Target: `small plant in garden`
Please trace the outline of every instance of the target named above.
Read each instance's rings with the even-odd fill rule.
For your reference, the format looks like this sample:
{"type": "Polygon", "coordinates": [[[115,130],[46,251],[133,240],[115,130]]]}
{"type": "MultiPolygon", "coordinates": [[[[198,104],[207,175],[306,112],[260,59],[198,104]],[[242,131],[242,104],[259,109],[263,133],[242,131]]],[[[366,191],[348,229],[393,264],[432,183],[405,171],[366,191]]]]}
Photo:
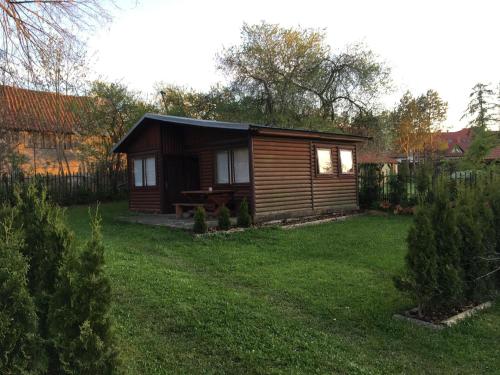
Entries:
{"type": "Polygon", "coordinates": [[[410,230],[407,240],[408,246],[408,253],[405,258],[406,264],[406,272],[404,276],[395,278],[395,286],[399,289],[411,295],[417,303],[419,317],[431,310],[433,302],[437,294],[437,260],[436,247],[432,225],[431,217],[431,213],[428,208],[422,207],[417,210],[414,223],[410,230]]]}
{"type": "Polygon", "coordinates": [[[249,227],[251,224],[251,217],[249,211],[248,202],[246,198],[244,198],[240,205],[238,213],[237,221],[237,225],[241,227],[249,227]]]}
{"type": "Polygon", "coordinates": [[[219,229],[223,230],[227,230],[229,229],[231,225],[230,218],[230,212],[228,208],[224,205],[219,209],[218,216],[218,225],[219,229]]]}
{"type": "Polygon", "coordinates": [[[193,232],[199,234],[206,233],[208,229],[208,226],[206,220],[206,214],[205,210],[202,206],[198,206],[195,211],[194,215],[194,219],[193,232]]]}

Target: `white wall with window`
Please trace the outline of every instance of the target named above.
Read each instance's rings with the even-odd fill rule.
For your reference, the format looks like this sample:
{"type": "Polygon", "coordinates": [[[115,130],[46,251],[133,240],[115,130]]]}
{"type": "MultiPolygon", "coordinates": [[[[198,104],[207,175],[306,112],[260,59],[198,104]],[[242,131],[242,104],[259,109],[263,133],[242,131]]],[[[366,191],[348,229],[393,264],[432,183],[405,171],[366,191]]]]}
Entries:
{"type": "Polygon", "coordinates": [[[156,157],[152,156],[141,158],[133,158],[134,184],[135,187],[147,187],[156,186],[156,157]]]}
{"type": "Polygon", "coordinates": [[[234,148],[236,149],[222,150],[217,151],[216,156],[216,180],[217,184],[241,184],[250,182],[249,161],[249,152],[248,148],[234,148]]]}

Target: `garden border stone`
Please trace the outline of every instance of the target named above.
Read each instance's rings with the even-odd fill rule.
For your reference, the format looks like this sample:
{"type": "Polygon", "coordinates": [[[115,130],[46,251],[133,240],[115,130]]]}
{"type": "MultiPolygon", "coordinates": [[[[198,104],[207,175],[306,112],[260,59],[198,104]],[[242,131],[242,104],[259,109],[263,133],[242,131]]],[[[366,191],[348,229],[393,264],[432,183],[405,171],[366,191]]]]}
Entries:
{"type": "Polygon", "coordinates": [[[484,310],[493,306],[493,301],[487,301],[448,318],[444,320],[439,323],[434,323],[425,321],[415,318],[411,317],[401,314],[394,314],[393,317],[394,319],[406,321],[424,327],[436,330],[440,330],[451,327],[461,321],[474,315],[478,312],[484,310]]]}

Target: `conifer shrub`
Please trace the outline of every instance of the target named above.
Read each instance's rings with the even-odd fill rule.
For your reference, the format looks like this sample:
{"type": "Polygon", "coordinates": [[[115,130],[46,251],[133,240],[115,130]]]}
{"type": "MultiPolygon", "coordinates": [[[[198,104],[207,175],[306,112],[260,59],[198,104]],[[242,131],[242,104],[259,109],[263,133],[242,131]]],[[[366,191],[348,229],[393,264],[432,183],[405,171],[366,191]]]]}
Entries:
{"type": "Polygon", "coordinates": [[[227,230],[229,229],[231,225],[230,218],[230,212],[228,208],[224,205],[219,209],[218,216],[218,225],[219,229],[223,230],[227,230]]]}
{"type": "Polygon", "coordinates": [[[421,201],[427,201],[427,196],[431,188],[432,180],[432,167],[430,163],[425,162],[417,167],[416,172],[416,178],[415,185],[418,195],[418,196],[421,201]]]}
{"type": "Polygon", "coordinates": [[[399,173],[400,174],[390,174],[388,184],[390,189],[389,196],[389,201],[393,206],[400,205],[406,199],[406,195],[405,178],[403,174],[399,173]]]}
{"type": "Polygon", "coordinates": [[[50,323],[50,334],[56,350],[61,370],[66,374],[112,374],[116,372],[117,364],[117,352],[113,334],[111,328],[110,310],[111,292],[110,282],[104,271],[104,247],[102,243],[100,220],[97,212],[91,218],[91,237],[80,254],[71,253],[66,256],[63,263],[55,294],[51,302],[49,319],[50,323]]]}
{"type": "Polygon", "coordinates": [[[379,170],[376,165],[367,164],[363,167],[362,172],[362,183],[360,187],[359,194],[359,200],[361,208],[369,208],[377,205],[380,193],[380,179],[379,170]]]}
{"type": "Polygon", "coordinates": [[[195,211],[194,216],[194,222],[193,229],[194,233],[200,234],[205,233],[208,231],[208,226],[206,220],[206,214],[205,210],[202,206],[198,206],[195,211]]]}
{"type": "Polygon", "coordinates": [[[251,215],[250,217],[248,202],[246,198],[244,198],[241,203],[239,208],[237,220],[237,225],[240,227],[250,227],[251,223],[251,215]]]}
{"type": "Polygon", "coordinates": [[[57,357],[48,333],[48,311],[50,302],[54,293],[60,267],[65,256],[73,250],[73,237],[64,222],[63,210],[48,200],[46,190],[31,183],[26,187],[15,191],[17,213],[16,218],[17,225],[23,232],[23,245],[20,250],[29,263],[28,275],[28,288],[35,302],[38,319],[38,332],[45,345],[44,352],[48,359],[48,372],[55,372],[57,367],[57,357]]]}
{"type": "Polygon", "coordinates": [[[27,283],[28,263],[19,250],[23,244],[22,233],[13,227],[13,215],[5,216],[0,225],[0,374],[40,374],[44,367],[43,359],[39,352],[40,346],[37,331],[37,321],[35,305],[28,289],[27,283]]]}
{"type": "Polygon", "coordinates": [[[492,289],[491,278],[483,277],[489,272],[490,266],[486,258],[490,252],[488,249],[488,238],[491,234],[490,228],[492,227],[491,218],[491,211],[486,205],[481,195],[475,192],[462,191],[457,206],[457,224],[460,234],[460,240],[459,244],[461,264],[463,275],[464,295],[467,301],[478,303],[488,297],[492,289]]]}
{"type": "Polygon", "coordinates": [[[438,270],[437,275],[437,280],[439,287],[439,292],[434,301],[434,305],[437,310],[446,311],[460,304],[463,300],[463,288],[461,264],[459,242],[460,240],[456,217],[456,213],[450,202],[450,193],[446,184],[441,184],[437,187],[432,208],[432,223],[434,230],[434,240],[436,245],[438,270]]]}
{"type": "Polygon", "coordinates": [[[403,276],[395,278],[395,287],[408,294],[416,301],[418,309],[418,313],[421,318],[424,313],[432,312],[432,305],[438,293],[437,275],[438,271],[437,266],[437,256],[431,217],[431,211],[425,207],[419,207],[416,213],[413,225],[410,230],[407,238],[408,252],[405,259],[406,265],[406,272],[403,276]]]}

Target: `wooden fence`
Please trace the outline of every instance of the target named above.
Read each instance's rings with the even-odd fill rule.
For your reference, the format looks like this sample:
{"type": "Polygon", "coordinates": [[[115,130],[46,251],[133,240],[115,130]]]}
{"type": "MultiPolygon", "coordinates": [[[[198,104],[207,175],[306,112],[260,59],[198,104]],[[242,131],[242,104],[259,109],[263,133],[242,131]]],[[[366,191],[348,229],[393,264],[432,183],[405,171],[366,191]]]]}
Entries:
{"type": "Polygon", "coordinates": [[[17,186],[22,187],[34,183],[38,184],[46,189],[50,199],[62,205],[90,203],[97,201],[104,201],[122,199],[126,198],[128,190],[127,170],[110,173],[97,172],[89,173],[45,174],[26,175],[22,174],[5,174],[0,176],[0,201],[7,201],[13,199],[14,190],[17,186]]]}

